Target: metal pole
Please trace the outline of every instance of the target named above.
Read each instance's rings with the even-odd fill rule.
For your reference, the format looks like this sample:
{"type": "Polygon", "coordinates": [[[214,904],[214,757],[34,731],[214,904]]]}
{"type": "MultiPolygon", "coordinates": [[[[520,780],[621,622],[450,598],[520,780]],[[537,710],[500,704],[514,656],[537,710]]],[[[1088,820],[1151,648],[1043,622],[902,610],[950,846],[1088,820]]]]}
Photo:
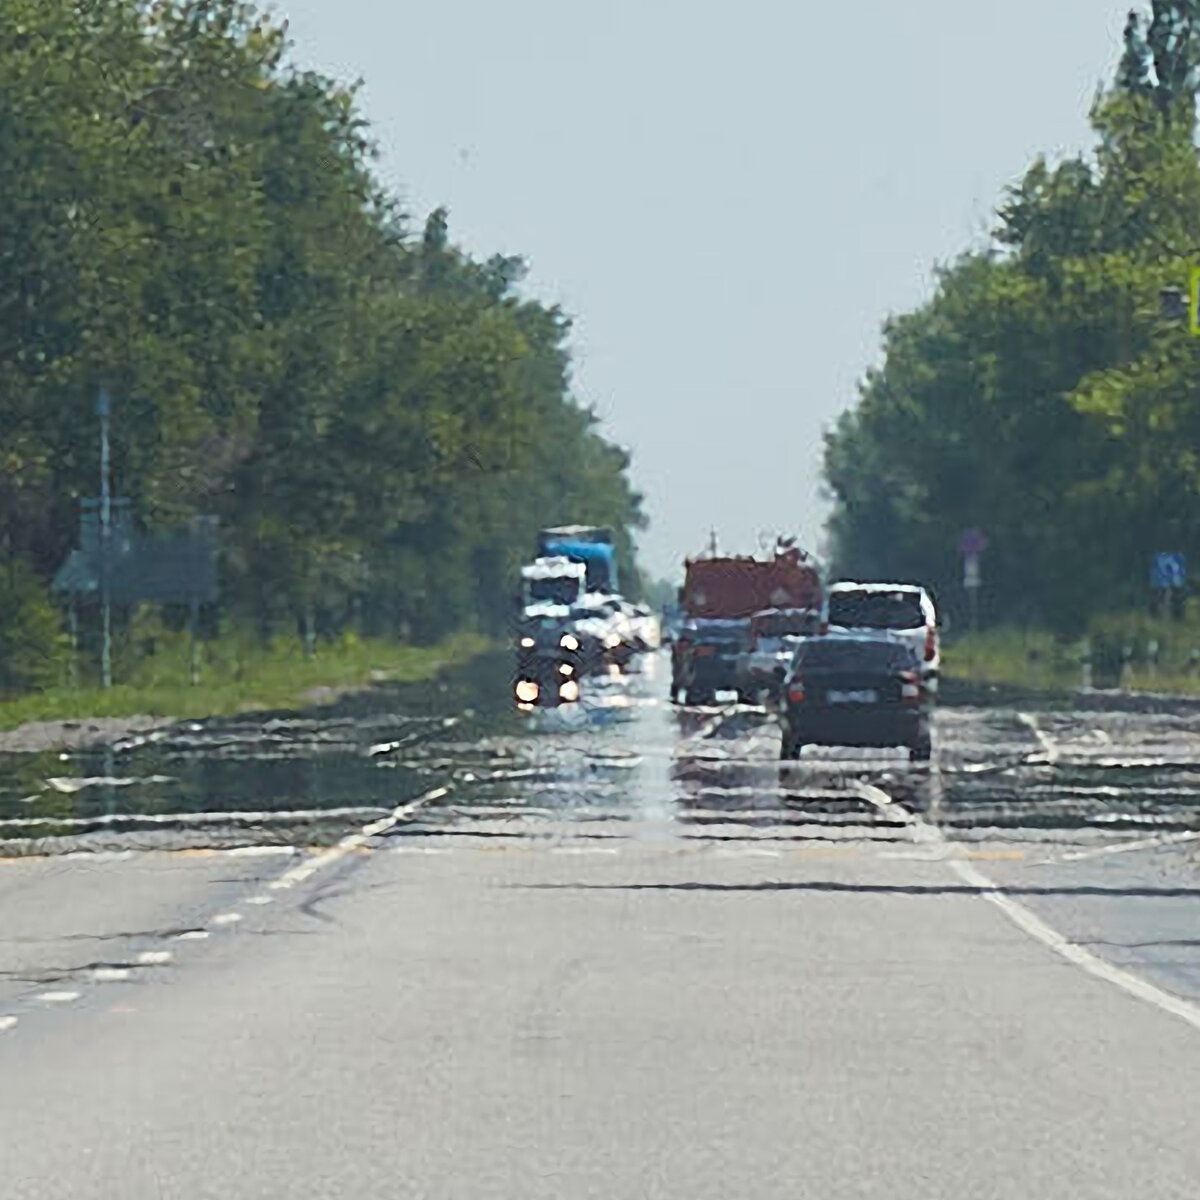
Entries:
{"type": "Polygon", "coordinates": [[[110,413],[110,401],[106,391],[101,388],[97,403],[97,412],[100,423],[100,468],[101,472],[100,519],[100,578],[102,637],[101,664],[102,687],[107,689],[112,687],[112,649],[110,563],[111,511],[109,421],[110,413]]]}
{"type": "Polygon", "coordinates": [[[190,684],[194,687],[198,685],[200,681],[199,641],[199,597],[192,596],[190,606],[190,648],[191,652],[190,673],[190,684]]]}

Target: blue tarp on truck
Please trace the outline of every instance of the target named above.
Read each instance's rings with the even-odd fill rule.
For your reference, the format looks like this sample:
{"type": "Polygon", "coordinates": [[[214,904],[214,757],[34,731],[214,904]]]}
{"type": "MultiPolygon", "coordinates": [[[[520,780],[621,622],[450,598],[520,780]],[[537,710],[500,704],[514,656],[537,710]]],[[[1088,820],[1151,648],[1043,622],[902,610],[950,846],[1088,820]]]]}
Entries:
{"type": "Polygon", "coordinates": [[[567,526],[540,531],[538,547],[539,556],[562,556],[584,565],[586,572],[586,591],[613,594],[619,593],[615,549],[611,531],[597,527],[583,526],[567,526]]]}

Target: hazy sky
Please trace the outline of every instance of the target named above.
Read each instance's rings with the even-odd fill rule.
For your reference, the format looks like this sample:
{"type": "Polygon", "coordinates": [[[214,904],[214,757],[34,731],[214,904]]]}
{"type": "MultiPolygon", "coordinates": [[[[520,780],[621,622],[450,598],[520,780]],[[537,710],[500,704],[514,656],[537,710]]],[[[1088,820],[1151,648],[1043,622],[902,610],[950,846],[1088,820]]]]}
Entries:
{"type": "Polygon", "coordinates": [[[753,550],[762,530],[791,530],[815,546],[824,522],[819,473],[822,430],[855,399],[857,380],[878,355],[881,322],[929,295],[932,265],[984,240],[996,199],[1040,150],[1056,154],[1089,144],[1086,115],[1098,84],[1110,78],[1130,0],[876,0],[811,3],[795,0],[445,0],[409,5],[381,0],[283,0],[299,60],[345,79],[365,79],[364,106],[383,152],[381,170],[418,219],[439,203],[450,207],[452,235],[475,253],[522,253],[531,263],[530,289],[573,314],[577,393],[601,414],[607,434],[634,451],[634,475],[653,523],[641,541],[645,565],[660,575],[703,546],[713,525],[726,547],[753,550]]]}

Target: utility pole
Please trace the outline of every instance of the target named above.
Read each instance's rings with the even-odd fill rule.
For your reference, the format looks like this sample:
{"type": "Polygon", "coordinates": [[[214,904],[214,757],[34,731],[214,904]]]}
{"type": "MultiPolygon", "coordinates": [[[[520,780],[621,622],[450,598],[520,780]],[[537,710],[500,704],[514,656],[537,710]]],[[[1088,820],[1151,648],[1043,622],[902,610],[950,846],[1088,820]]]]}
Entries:
{"type": "Polygon", "coordinates": [[[109,435],[110,401],[106,391],[101,387],[97,402],[97,413],[100,424],[100,471],[101,475],[100,510],[100,591],[102,636],[101,667],[102,687],[107,689],[112,687],[112,642],[110,568],[111,544],[110,446],[109,435]]]}
{"type": "Polygon", "coordinates": [[[710,539],[710,545],[709,547],[710,557],[715,558],[718,556],[718,549],[717,534],[715,528],[711,530],[710,539]]]}

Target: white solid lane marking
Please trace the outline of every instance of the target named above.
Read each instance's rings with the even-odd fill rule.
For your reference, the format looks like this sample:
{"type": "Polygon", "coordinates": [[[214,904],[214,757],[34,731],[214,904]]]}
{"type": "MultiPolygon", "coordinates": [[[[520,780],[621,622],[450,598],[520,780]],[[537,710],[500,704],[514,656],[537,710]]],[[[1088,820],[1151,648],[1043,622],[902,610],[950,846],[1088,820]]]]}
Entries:
{"type": "Polygon", "coordinates": [[[1163,990],[1143,979],[1108,962],[1061,935],[1024,906],[1015,901],[971,863],[949,859],[949,865],[964,881],[981,890],[981,896],[998,907],[1018,927],[1061,957],[1094,977],[1114,985],[1131,995],[1183,1020],[1200,1031],[1200,1006],[1163,990]]]}
{"type": "Polygon", "coordinates": [[[9,1015],[0,1016],[0,1033],[6,1032],[16,1027],[19,1023],[17,1017],[9,1015]]]}
{"type": "Polygon", "coordinates": [[[211,924],[218,926],[225,926],[237,923],[243,919],[241,914],[236,912],[227,912],[219,914],[212,918],[211,924]]]}
{"type": "Polygon", "coordinates": [[[44,1002],[55,1004],[71,1002],[79,998],[80,993],[76,991],[67,991],[49,991],[39,994],[36,998],[44,1002]]]}
{"type": "Polygon", "coordinates": [[[145,951],[139,954],[137,960],[139,964],[148,966],[155,965],[162,965],[170,962],[173,957],[172,952],[164,950],[157,951],[145,951]]]}
{"type": "Polygon", "coordinates": [[[245,903],[256,906],[262,906],[270,904],[274,902],[273,898],[265,895],[257,895],[248,899],[245,903]]]}
{"type": "Polygon", "coordinates": [[[176,940],[185,941],[195,941],[207,939],[210,935],[207,930],[190,930],[176,935],[176,940]]]}
{"type": "Polygon", "coordinates": [[[388,831],[410,817],[423,806],[448,794],[450,786],[435,788],[407,804],[400,805],[387,816],[364,827],[359,833],[350,835],[331,848],[293,868],[267,886],[272,890],[285,890],[305,881],[319,871],[339,861],[352,851],[365,847],[370,840],[388,831]]]}
{"type": "Polygon", "coordinates": [[[118,967],[97,967],[91,973],[91,979],[95,982],[118,982],[128,980],[131,974],[129,968],[118,967]]]}
{"type": "MultiPolygon", "coordinates": [[[[997,906],[1014,925],[1065,960],[1096,978],[1116,986],[1131,996],[1185,1021],[1200,1031],[1200,1007],[1108,962],[1066,938],[1013,898],[974,865],[960,858],[948,857],[944,861],[964,882],[979,890],[980,897],[997,906]]],[[[898,817],[911,827],[916,841],[943,844],[955,851],[961,851],[962,847],[946,839],[941,831],[896,803],[882,789],[865,784],[859,791],[864,798],[898,817]]]]}

